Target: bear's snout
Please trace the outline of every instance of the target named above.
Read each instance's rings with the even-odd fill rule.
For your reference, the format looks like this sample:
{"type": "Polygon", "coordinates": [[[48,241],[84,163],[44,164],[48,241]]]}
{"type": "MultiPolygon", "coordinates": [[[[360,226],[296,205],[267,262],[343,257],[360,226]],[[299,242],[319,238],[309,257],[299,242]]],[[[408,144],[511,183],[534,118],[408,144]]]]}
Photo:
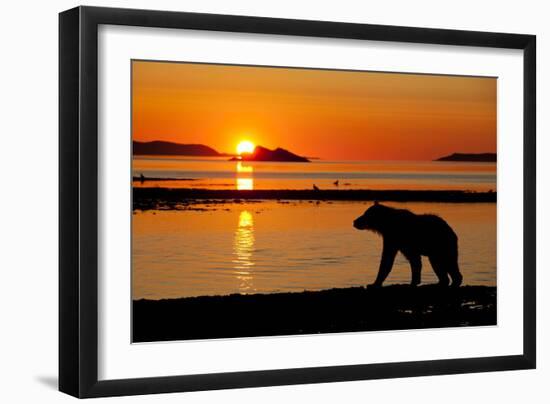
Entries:
{"type": "Polygon", "coordinates": [[[353,221],[353,227],[357,229],[361,230],[365,229],[365,226],[363,222],[364,222],[362,217],[359,217],[353,221]]]}

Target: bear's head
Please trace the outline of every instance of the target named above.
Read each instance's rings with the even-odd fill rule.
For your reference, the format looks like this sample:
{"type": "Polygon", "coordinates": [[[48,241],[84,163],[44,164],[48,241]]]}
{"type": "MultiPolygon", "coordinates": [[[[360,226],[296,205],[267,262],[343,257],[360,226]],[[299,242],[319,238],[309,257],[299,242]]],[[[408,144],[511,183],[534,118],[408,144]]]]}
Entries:
{"type": "Polygon", "coordinates": [[[366,210],[363,215],[354,220],[353,225],[356,229],[363,230],[370,230],[380,232],[382,228],[387,221],[387,217],[388,211],[392,208],[389,208],[375,201],[373,205],[366,210]]]}

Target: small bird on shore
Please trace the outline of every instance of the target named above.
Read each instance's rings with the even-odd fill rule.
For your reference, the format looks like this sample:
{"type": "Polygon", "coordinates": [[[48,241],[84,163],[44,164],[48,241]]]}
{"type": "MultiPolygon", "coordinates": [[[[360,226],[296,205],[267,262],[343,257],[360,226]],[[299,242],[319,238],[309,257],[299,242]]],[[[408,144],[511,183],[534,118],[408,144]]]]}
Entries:
{"type": "Polygon", "coordinates": [[[313,190],[315,191],[319,191],[319,189],[314,183],[313,185],[313,190]]]}
{"type": "Polygon", "coordinates": [[[335,180],[333,184],[337,187],[339,186],[339,180],[336,180],[336,182],[335,180]]]}
{"type": "Polygon", "coordinates": [[[141,172],[140,177],[140,181],[142,184],[145,180],[145,177],[141,172]]]}

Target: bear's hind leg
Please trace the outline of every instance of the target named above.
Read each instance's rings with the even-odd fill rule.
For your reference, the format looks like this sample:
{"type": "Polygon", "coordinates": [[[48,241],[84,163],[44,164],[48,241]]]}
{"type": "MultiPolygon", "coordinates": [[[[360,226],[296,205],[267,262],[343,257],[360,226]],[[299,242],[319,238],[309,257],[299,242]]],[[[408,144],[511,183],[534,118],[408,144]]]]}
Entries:
{"type": "Polygon", "coordinates": [[[410,286],[418,286],[421,282],[421,273],[422,265],[421,256],[419,255],[408,255],[405,257],[409,260],[412,274],[410,286]]]}
{"type": "Polygon", "coordinates": [[[441,286],[447,287],[449,284],[448,270],[445,267],[445,260],[443,260],[439,257],[429,256],[430,263],[439,281],[438,284],[441,286]]]}

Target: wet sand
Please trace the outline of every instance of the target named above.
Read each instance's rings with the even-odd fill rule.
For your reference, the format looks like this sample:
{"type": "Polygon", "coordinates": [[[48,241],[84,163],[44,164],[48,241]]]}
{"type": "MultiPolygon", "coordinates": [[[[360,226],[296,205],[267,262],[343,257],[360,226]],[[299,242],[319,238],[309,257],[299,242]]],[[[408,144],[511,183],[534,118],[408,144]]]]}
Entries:
{"type": "Polygon", "coordinates": [[[358,287],[296,293],[282,293],[246,295],[238,294],[223,296],[206,296],[176,299],[150,300],[141,299],[133,301],[133,342],[184,340],[305,334],[434,328],[468,326],[483,326],[496,325],[496,288],[487,286],[465,286],[455,289],[428,285],[412,288],[407,285],[392,285],[377,289],[358,287]]]}
{"type": "Polygon", "coordinates": [[[458,203],[477,203],[482,202],[495,203],[497,198],[497,192],[477,192],[446,190],[303,190],[227,190],[193,189],[149,188],[137,188],[133,187],[133,208],[141,210],[160,209],[175,209],[186,206],[196,200],[215,202],[216,201],[224,203],[257,200],[295,200],[336,201],[372,201],[376,200],[382,202],[435,202],[458,203]]]}

